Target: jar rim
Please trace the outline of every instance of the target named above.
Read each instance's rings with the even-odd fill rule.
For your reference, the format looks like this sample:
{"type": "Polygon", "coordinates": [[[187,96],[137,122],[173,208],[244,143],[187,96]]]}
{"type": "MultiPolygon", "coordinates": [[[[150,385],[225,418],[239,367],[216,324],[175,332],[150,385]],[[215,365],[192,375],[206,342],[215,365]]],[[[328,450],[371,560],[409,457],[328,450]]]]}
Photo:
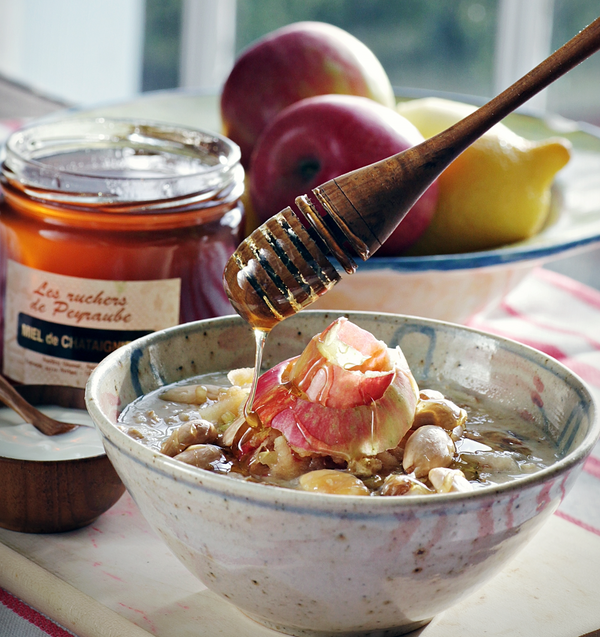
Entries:
{"type": "Polygon", "coordinates": [[[72,116],[61,119],[37,120],[12,133],[6,142],[2,164],[2,178],[22,190],[33,189],[36,197],[58,201],[80,201],[90,199],[103,202],[156,201],[185,197],[220,190],[239,178],[241,153],[238,145],[219,133],[167,122],[126,118],[72,116]]]}

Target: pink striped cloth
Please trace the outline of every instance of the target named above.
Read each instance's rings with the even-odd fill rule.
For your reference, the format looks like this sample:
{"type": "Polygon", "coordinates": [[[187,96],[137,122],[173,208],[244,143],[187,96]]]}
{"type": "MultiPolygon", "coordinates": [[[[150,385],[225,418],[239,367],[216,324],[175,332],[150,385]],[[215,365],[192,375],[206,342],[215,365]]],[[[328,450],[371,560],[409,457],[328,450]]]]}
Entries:
{"type": "Polygon", "coordinates": [[[4,589],[0,588],[0,636],[5,637],[76,637],[73,633],[61,627],[48,618],[20,600],[4,589]]]}
{"type": "Polygon", "coordinates": [[[15,118],[13,119],[8,119],[0,120],[0,146],[11,133],[19,128],[24,124],[26,120],[15,118]]]}
{"type": "MultiPolygon", "coordinates": [[[[498,308],[486,314],[478,315],[469,322],[470,326],[516,340],[546,353],[558,360],[584,380],[600,406],[600,293],[563,275],[539,268],[508,295],[498,308]]],[[[600,507],[589,505],[600,500],[600,441],[585,464],[581,475],[557,511],[558,516],[600,536],[600,507]]]]}

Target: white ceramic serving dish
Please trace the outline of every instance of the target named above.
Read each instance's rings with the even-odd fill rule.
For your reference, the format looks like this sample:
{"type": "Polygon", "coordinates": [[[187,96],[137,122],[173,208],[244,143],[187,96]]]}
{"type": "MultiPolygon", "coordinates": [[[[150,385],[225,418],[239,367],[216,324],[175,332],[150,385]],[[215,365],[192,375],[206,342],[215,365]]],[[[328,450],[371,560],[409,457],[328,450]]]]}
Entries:
{"type": "MultiPolygon", "coordinates": [[[[546,227],[536,236],[528,240],[498,249],[464,254],[409,257],[374,257],[359,266],[358,272],[352,276],[347,276],[315,305],[315,309],[367,310],[408,314],[463,323],[477,313],[494,307],[536,267],[600,244],[600,129],[554,116],[538,117],[513,113],[504,122],[517,133],[529,139],[541,139],[558,135],[568,138],[573,144],[572,161],[557,175],[554,201],[555,209],[546,227]]],[[[134,117],[168,121],[221,132],[218,100],[215,96],[177,90],[149,93],[131,102],[101,106],[75,114],[134,117]]],[[[399,88],[397,95],[412,94],[399,88]]],[[[452,99],[464,99],[459,96],[443,95],[452,99]]],[[[415,96],[425,96],[413,91],[415,96]]]]}
{"type": "MultiPolygon", "coordinates": [[[[545,469],[512,482],[467,493],[405,497],[362,497],[310,493],[251,483],[193,468],[151,450],[124,433],[117,425],[118,414],[137,397],[161,386],[202,373],[252,365],[255,342],[249,329],[238,317],[225,317],[175,327],[146,336],[111,353],[92,373],[86,391],[87,407],[103,437],[107,454],[146,519],[184,565],[214,592],[266,626],[291,634],[307,636],[396,635],[415,629],[475,590],[501,569],[531,539],[567,494],[600,432],[600,426],[590,392],[575,375],[550,357],[512,341],[448,323],[387,314],[349,313],[349,318],[392,346],[400,344],[421,387],[438,381],[492,397],[498,403],[527,415],[556,448],[557,460],[545,469]]],[[[324,329],[339,313],[306,311],[278,325],[267,340],[265,368],[300,352],[312,335],[324,329]]]]}

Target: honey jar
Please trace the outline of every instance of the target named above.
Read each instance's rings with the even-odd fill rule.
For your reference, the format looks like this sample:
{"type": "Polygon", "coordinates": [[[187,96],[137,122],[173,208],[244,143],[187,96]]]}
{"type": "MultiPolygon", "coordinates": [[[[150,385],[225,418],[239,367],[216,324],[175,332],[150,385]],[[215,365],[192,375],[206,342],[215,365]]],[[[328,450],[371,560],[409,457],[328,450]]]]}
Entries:
{"type": "Polygon", "coordinates": [[[244,212],[240,199],[245,182],[238,146],[220,135],[174,125],[118,119],[72,117],[64,120],[39,121],[14,133],[7,141],[1,166],[0,237],[0,278],[3,303],[3,373],[14,382],[36,385],[61,385],[83,388],[94,365],[117,347],[138,337],[180,323],[233,313],[222,286],[222,269],[242,238],[244,212]]]}

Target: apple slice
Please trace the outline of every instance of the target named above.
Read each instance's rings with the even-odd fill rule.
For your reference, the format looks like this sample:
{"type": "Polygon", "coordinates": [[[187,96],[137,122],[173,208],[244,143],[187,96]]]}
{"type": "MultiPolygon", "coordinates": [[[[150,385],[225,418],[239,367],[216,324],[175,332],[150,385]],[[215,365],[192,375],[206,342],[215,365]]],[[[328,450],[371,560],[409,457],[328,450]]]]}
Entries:
{"type": "Polygon", "coordinates": [[[412,424],[418,397],[418,388],[400,348],[389,348],[368,332],[353,324],[345,318],[340,318],[311,340],[301,355],[278,364],[260,377],[253,409],[264,426],[276,429],[282,433],[293,450],[301,456],[320,454],[348,460],[374,455],[397,446],[412,424]]]}

